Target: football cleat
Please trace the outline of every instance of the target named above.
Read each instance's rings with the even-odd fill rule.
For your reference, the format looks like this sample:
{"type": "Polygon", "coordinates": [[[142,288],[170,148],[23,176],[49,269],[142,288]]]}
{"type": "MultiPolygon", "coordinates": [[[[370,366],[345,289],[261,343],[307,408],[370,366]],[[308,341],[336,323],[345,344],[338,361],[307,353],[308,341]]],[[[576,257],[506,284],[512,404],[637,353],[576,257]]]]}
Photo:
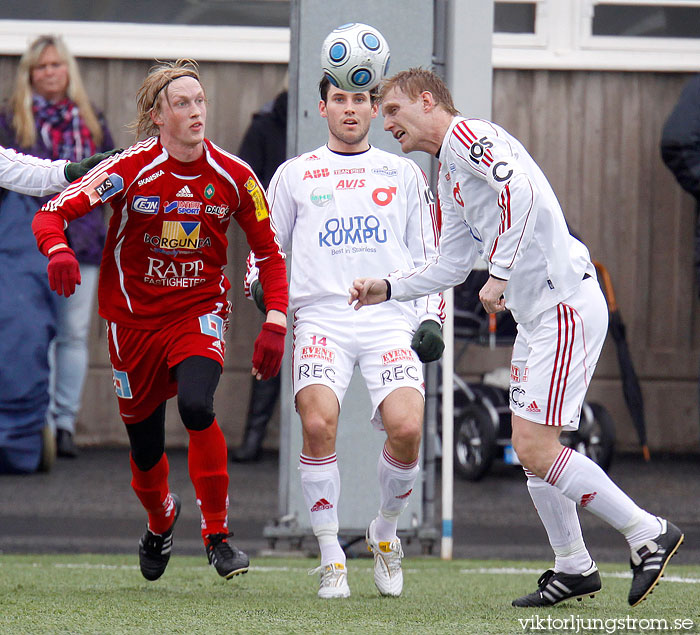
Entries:
{"type": "Polygon", "coordinates": [[[396,597],[400,596],[403,586],[403,576],[401,566],[401,560],[404,555],[399,537],[389,541],[377,541],[372,538],[374,521],[373,519],[366,532],[366,542],[369,550],[374,554],[374,579],[376,587],[382,595],[396,597]]]}
{"type": "Polygon", "coordinates": [[[596,564],[592,563],[591,567],[582,574],[568,574],[550,569],[544,572],[538,580],[538,589],[529,594],[513,600],[512,607],[542,607],[555,605],[565,600],[576,598],[580,601],[583,596],[593,597],[601,588],[601,580],[596,564]]]}
{"type": "Polygon", "coordinates": [[[230,544],[227,539],[232,537],[233,533],[219,533],[217,534],[210,534],[205,537],[205,547],[209,563],[215,567],[219,575],[227,579],[236,575],[248,573],[249,565],[249,557],[243,552],[230,544]]]}
{"type": "Polygon", "coordinates": [[[174,508],[174,513],[173,522],[169,529],[162,534],[155,534],[148,529],[139,541],[139,557],[140,567],[142,574],[147,580],[152,581],[156,580],[164,573],[170,558],[172,546],[172,539],[173,529],[180,513],[181,505],[180,498],[175,494],[170,494],[174,508]]]}
{"type": "Polygon", "coordinates": [[[347,580],[347,570],[345,565],[340,563],[333,563],[328,565],[322,565],[311,570],[307,573],[310,575],[320,572],[320,584],[318,592],[318,597],[323,599],[342,598],[347,598],[351,594],[347,580]]]}
{"type": "Polygon", "coordinates": [[[630,565],[632,569],[633,578],[627,602],[632,606],[636,606],[648,596],[659,582],[670,559],[676,552],[684,540],[684,536],[678,527],[664,519],[658,518],[662,526],[662,532],[655,539],[646,541],[643,545],[631,551],[630,565]]]}

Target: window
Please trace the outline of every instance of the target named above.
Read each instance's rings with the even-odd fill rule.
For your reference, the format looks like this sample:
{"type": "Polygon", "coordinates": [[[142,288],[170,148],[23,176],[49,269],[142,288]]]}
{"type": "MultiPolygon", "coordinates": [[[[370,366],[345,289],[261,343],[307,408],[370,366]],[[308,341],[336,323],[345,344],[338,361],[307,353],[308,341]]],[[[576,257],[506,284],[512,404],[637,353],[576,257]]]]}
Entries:
{"type": "Polygon", "coordinates": [[[700,48],[700,0],[494,0],[494,21],[493,56],[494,68],[526,68],[694,71],[699,70],[698,52],[700,48]]]}

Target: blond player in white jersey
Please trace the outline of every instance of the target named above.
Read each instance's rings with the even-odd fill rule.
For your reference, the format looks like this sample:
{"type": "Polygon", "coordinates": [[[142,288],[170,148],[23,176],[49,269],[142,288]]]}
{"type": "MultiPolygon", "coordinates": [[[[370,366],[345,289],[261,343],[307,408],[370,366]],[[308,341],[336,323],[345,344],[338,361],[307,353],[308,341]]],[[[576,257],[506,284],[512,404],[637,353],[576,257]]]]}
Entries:
{"type": "MultiPolygon", "coordinates": [[[[366,540],[375,557],[374,581],[382,595],[399,596],[403,587],[401,542],[396,533],[398,517],[405,508],[419,472],[418,460],[423,421],[424,389],[421,361],[433,361],[441,356],[443,345],[440,326],[443,316],[439,293],[408,303],[390,302],[358,316],[346,303],[348,278],[359,269],[367,275],[424,265],[436,252],[438,230],[433,199],[424,174],[414,162],[370,146],[367,140],[371,122],[379,112],[369,92],[353,93],[340,90],[324,79],[320,85],[319,114],[328,121],[328,144],[286,162],[275,172],[268,189],[272,221],[283,250],[293,253],[290,288],[290,306],[294,314],[293,389],[304,432],[300,466],[302,489],[321,554],[319,598],[349,597],[345,554],[338,541],[338,507],[340,483],[335,444],[339,411],[355,365],[359,365],[372,399],[372,424],[386,431],[387,439],[377,464],[381,507],[367,529],[366,540]]],[[[260,300],[254,267],[248,279],[252,293],[260,300]]]]}
{"type": "Polygon", "coordinates": [[[591,459],[559,443],[560,431],[578,427],[581,406],[607,332],[607,307],[586,247],[570,235],[561,208],[544,174],[522,145],[504,129],[488,121],[460,117],[447,87],[433,72],[415,68],[393,76],[382,86],[381,103],[385,127],[401,145],[403,152],[418,150],[438,156],[440,163],[438,192],[443,224],[438,258],[426,266],[392,273],[384,279],[358,278],[350,290],[350,301],[358,308],[391,298],[406,301],[461,283],[469,275],[475,253],[485,260],[491,275],[478,296],[489,314],[510,309],[519,326],[511,361],[510,408],[512,412],[513,445],[527,475],[528,489],[545,528],[555,555],[555,565],[540,577],[537,590],[513,601],[514,607],[551,606],[564,600],[597,593],[601,587],[599,573],[585,546],[576,509],[578,503],[622,533],[629,544],[633,578],[628,600],[633,607],[645,599],[660,579],[669,560],[683,541],[683,533],[674,525],[639,508],[591,459]]]}

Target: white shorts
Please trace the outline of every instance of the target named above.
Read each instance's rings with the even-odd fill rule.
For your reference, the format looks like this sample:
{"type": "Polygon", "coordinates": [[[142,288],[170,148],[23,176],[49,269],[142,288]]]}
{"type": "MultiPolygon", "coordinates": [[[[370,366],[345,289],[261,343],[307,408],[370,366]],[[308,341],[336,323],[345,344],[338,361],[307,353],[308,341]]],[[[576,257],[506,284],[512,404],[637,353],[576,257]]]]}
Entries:
{"type": "Polygon", "coordinates": [[[424,395],[424,383],[421,363],[410,345],[414,330],[400,311],[390,305],[365,306],[357,312],[351,306],[325,305],[299,309],[294,315],[293,360],[293,388],[295,396],[303,388],[310,385],[325,385],[332,389],[341,405],[352,376],[354,367],[358,365],[368,388],[372,403],[372,424],[379,429],[383,429],[378,407],[390,392],[402,387],[414,388],[424,395]]]}
{"type": "Polygon", "coordinates": [[[607,333],[608,319],[608,306],[596,278],[584,279],[576,292],[529,323],[519,324],[511,361],[510,408],[515,415],[540,424],[557,426],[565,430],[578,429],[581,408],[607,333]]]}

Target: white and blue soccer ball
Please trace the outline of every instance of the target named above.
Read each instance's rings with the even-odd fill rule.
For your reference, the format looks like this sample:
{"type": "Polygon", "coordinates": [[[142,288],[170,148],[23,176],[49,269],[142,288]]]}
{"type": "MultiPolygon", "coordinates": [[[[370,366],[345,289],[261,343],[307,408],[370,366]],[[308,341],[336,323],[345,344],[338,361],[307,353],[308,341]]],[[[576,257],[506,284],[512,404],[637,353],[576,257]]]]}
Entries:
{"type": "Polygon", "coordinates": [[[390,49],[384,36],[374,27],[360,23],[350,23],[338,27],[327,36],[323,43],[321,51],[321,65],[324,74],[334,86],[346,91],[353,92],[369,91],[376,87],[387,74],[390,60],[390,49]]]}

